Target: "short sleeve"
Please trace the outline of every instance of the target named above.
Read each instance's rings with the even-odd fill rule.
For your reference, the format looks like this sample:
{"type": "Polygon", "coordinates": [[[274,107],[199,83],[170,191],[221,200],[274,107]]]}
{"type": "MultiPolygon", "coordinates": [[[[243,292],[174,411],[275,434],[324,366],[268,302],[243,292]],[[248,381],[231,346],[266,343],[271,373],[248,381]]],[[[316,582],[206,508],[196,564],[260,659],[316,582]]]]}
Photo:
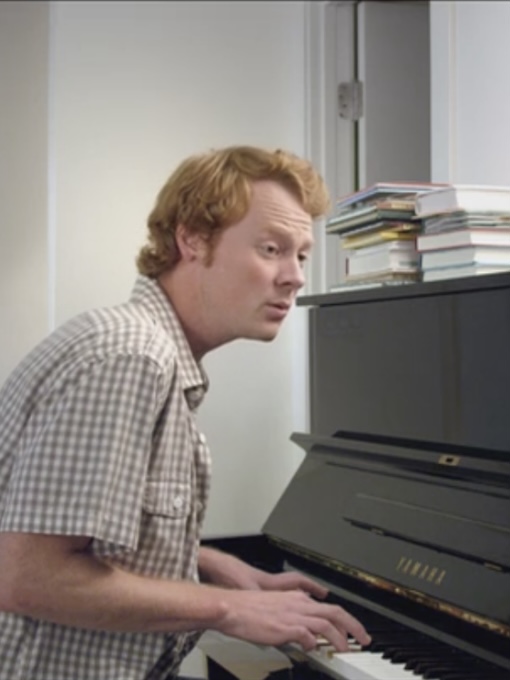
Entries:
{"type": "Polygon", "coordinates": [[[163,372],[155,361],[143,356],[120,355],[89,363],[65,378],[40,399],[31,413],[16,449],[0,525],[1,530],[86,536],[128,549],[135,549],[138,538],[146,470],[149,463],[153,433],[158,416],[173,376],[163,372]]]}

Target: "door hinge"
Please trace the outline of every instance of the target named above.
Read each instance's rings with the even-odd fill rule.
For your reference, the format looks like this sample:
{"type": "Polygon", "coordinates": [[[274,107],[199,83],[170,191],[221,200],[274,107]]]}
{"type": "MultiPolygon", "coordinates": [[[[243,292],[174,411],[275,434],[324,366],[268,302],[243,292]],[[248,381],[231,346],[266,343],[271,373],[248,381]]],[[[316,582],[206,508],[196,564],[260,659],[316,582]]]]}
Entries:
{"type": "Polygon", "coordinates": [[[363,92],[362,81],[354,81],[345,82],[338,84],[338,112],[340,117],[349,120],[355,121],[361,118],[363,114],[363,92]]]}

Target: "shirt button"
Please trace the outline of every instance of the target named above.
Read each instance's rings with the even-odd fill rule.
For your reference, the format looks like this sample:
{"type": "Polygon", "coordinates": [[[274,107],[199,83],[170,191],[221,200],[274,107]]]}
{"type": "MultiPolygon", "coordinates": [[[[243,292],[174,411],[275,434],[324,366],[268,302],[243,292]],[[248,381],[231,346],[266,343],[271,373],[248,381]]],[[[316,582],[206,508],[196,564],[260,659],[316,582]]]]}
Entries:
{"type": "Polygon", "coordinates": [[[200,433],[198,438],[200,443],[204,445],[206,444],[206,438],[204,434],[202,433],[200,433]]]}
{"type": "Polygon", "coordinates": [[[183,503],[183,498],[179,496],[178,496],[173,499],[173,505],[175,509],[179,509],[182,507],[183,503]]]}

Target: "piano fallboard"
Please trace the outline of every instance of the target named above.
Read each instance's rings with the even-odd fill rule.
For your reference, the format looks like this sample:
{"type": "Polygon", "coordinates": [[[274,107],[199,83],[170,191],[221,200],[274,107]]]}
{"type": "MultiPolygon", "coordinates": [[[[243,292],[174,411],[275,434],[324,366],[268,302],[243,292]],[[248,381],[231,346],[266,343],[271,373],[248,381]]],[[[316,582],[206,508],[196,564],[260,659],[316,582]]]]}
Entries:
{"type": "Polygon", "coordinates": [[[460,460],[455,467],[441,464],[441,454],[404,447],[366,445],[357,451],[350,442],[308,435],[293,435],[293,439],[306,449],[307,456],[279,500],[262,529],[268,537],[282,541],[334,565],[342,565],[349,570],[363,573],[410,592],[415,592],[506,626],[510,624],[510,589],[510,462],[488,459],[483,460],[486,477],[491,473],[494,478],[477,481],[481,476],[470,460],[460,460]]]}

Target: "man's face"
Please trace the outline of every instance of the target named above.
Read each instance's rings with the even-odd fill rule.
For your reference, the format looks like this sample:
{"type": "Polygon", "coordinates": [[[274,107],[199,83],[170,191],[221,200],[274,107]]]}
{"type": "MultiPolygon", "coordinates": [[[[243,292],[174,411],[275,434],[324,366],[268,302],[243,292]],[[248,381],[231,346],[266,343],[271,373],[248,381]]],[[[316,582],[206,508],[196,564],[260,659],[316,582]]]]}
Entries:
{"type": "Polygon", "coordinates": [[[261,181],[254,184],[250,209],[241,221],[225,229],[215,247],[210,265],[203,263],[200,270],[200,285],[201,308],[209,335],[218,345],[239,338],[256,339],[269,341],[275,337],[295,298],[298,291],[305,283],[303,268],[312,245],[312,220],[292,195],[278,183],[271,181],[261,181]]]}

